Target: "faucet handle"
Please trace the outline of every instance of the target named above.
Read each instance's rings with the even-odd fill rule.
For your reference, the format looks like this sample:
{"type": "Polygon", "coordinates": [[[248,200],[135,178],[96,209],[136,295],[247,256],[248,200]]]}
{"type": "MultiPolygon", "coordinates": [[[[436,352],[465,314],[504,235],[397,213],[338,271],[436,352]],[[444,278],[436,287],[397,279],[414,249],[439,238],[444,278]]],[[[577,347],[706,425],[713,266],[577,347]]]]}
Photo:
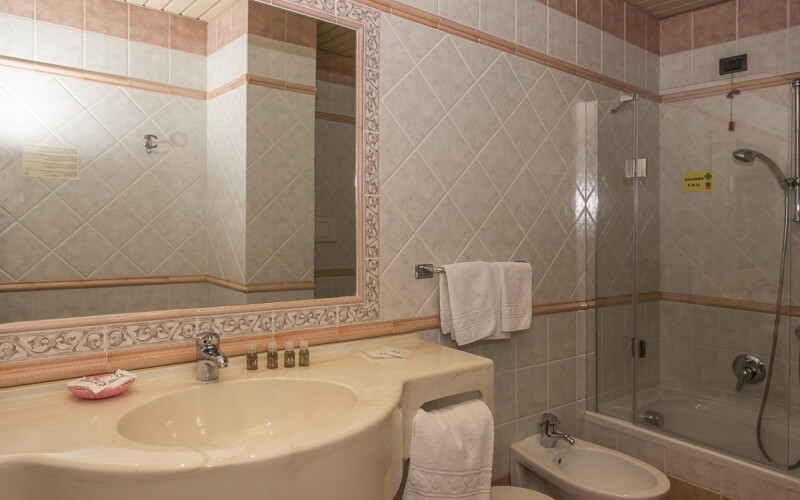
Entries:
{"type": "Polygon", "coordinates": [[[541,421],[542,426],[546,426],[554,428],[561,423],[557,416],[553,414],[549,413],[545,413],[542,417],[542,423],[541,421]]]}
{"type": "Polygon", "coordinates": [[[215,332],[211,331],[205,332],[200,332],[195,336],[195,340],[197,345],[202,348],[209,347],[218,347],[220,343],[220,335],[215,332]]]}

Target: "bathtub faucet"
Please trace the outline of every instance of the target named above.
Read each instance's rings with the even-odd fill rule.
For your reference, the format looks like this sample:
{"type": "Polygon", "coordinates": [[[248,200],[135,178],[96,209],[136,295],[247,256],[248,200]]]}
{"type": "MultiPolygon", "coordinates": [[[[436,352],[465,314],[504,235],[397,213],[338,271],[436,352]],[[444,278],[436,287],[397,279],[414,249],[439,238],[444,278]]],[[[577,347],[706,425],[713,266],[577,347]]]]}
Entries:
{"type": "Polygon", "coordinates": [[[197,334],[195,338],[196,344],[196,379],[203,381],[215,380],[219,378],[219,368],[224,368],[228,366],[228,358],[223,352],[219,350],[220,338],[219,334],[212,332],[202,332],[197,334]]]}
{"type": "Polygon", "coordinates": [[[575,445],[575,440],[568,434],[558,431],[557,426],[561,423],[556,415],[547,413],[542,416],[541,427],[542,431],[540,441],[541,445],[546,448],[554,448],[558,440],[563,439],[571,445],[575,445]]]}

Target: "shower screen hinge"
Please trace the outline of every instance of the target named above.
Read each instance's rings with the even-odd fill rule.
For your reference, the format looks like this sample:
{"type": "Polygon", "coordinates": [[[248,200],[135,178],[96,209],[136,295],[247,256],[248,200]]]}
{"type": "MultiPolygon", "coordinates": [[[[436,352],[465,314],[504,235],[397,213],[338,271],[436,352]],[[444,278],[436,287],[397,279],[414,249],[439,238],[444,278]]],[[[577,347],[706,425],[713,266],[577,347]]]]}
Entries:
{"type": "Polygon", "coordinates": [[[625,178],[647,178],[647,160],[644,158],[640,158],[638,159],[632,159],[626,160],[625,165],[625,178]]]}
{"type": "Polygon", "coordinates": [[[647,341],[643,339],[639,339],[632,337],[626,336],[625,338],[630,341],[630,347],[631,357],[646,358],[647,356],[647,341]]]}

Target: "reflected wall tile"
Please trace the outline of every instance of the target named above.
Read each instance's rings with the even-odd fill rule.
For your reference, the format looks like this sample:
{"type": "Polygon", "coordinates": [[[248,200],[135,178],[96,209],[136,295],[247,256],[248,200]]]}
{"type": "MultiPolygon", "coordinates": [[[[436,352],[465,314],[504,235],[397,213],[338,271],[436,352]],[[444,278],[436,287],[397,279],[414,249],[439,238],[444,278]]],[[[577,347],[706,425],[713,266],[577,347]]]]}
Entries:
{"type": "Polygon", "coordinates": [[[691,84],[692,75],[693,53],[690,51],[661,56],[661,61],[659,73],[660,75],[660,88],[664,90],[669,89],[676,89],[691,84]]]}
{"type": "Polygon", "coordinates": [[[0,55],[8,56],[23,59],[33,59],[34,55],[34,21],[5,15],[0,15],[0,55]]]}
{"type": "Polygon", "coordinates": [[[715,491],[721,491],[722,483],[722,475],[723,471],[721,467],[694,456],[683,453],[673,449],[669,449],[667,453],[667,473],[711,489],[715,491]]]}
{"type": "Polygon", "coordinates": [[[128,72],[128,40],[120,38],[87,32],[85,35],[85,55],[84,68],[88,70],[122,76],[127,76],[128,72]]]}
{"type": "Polygon", "coordinates": [[[176,50],[201,55],[207,55],[207,35],[206,23],[174,15],[170,17],[170,48],[176,50]]]}
{"type": "Polygon", "coordinates": [[[767,73],[773,75],[778,75],[785,72],[786,62],[786,44],[787,30],[777,31],[746,38],[742,38],[740,33],[740,38],[737,43],[737,53],[748,53],[748,69],[744,74],[750,74],[767,73]]]}
{"type": "Polygon", "coordinates": [[[84,37],[82,31],[46,23],[36,22],[35,27],[35,50],[34,57],[36,61],[76,68],[83,68],[83,51],[84,37]]]}
{"type": "Polygon", "coordinates": [[[162,12],[140,7],[131,6],[129,19],[130,25],[130,40],[166,48],[169,48],[170,28],[169,30],[170,15],[162,12]]]}
{"type": "Polygon", "coordinates": [[[119,38],[128,39],[128,34],[129,6],[114,0],[85,0],[85,30],[119,38]]]}
{"type": "Polygon", "coordinates": [[[83,0],[36,0],[35,20],[55,24],[62,26],[82,30],[84,26],[84,4],[83,0]]]}
{"type": "Polygon", "coordinates": [[[128,66],[129,76],[136,78],[163,83],[169,83],[169,50],[164,47],[131,41],[129,44],[129,59],[128,66]]]}
{"type": "Polygon", "coordinates": [[[32,19],[34,16],[34,0],[8,0],[1,3],[0,6],[0,12],[7,14],[24,18],[32,19]]]}

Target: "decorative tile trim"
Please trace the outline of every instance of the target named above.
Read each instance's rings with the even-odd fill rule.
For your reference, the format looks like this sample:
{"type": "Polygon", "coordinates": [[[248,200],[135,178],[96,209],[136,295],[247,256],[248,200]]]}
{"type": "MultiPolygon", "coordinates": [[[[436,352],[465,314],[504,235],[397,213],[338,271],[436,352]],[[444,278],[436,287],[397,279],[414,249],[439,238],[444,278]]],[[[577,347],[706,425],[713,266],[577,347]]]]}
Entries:
{"type": "MultiPolygon", "coordinates": [[[[668,94],[663,94],[659,100],[660,103],[671,103],[707,97],[727,94],[730,90],[730,83],[717,85],[668,94]]],[[[750,91],[783,86],[800,77],[800,72],[794,72],[776,76],[757,78],[736,82],[736,88],[743,91],[750,91]]]]}
{"type": "Polygon", "coordinates": [[[246,284],[240,283],[209,275],[181,275],[177,276],[126,277],[118,278],[53,281],[0,283],[0,293],[31,291],[117,287],[203,283],[208,283],[246,293],[253,292],[310,290],[314,288],[314,282],[269,282],[246,284]]]}
{"type": "Polygon", "coordinates": [[[316,111],[316,119],[336,122],[355,125],[356,121],[356,118],[351,116],[341,115],[316,111]]]}
{"type": "Polygon", "coordinates": [[[132,348],[142,346],[175,342],[189,342],[193,340],[197,330],[196,322],[192,319],[180,320],[146,323],[118,325],[109,326],[107,330],[107,350],[112,350],[132,348]]]}
{"type": "Polygon", "coordinates": [[[198,90],[132,78],[50,64],[19,59],[6,56],[0,56],[0,66],[39,72],[50,75],[77,78],[92,82],[109,84],[127,88],[145,90],[195,99],[206,99],[206,92],[198,90]]]}
{"type": "Polygon", "coordinates": [[[93,328],[32,333],[16,336],[8,336],[0,337],[0,361],[18,361],[26,359],[36,359],[57,357],[67,355],[94,353],[104,352],[106,341],[106,336],[103,327],[93,328]]]}

